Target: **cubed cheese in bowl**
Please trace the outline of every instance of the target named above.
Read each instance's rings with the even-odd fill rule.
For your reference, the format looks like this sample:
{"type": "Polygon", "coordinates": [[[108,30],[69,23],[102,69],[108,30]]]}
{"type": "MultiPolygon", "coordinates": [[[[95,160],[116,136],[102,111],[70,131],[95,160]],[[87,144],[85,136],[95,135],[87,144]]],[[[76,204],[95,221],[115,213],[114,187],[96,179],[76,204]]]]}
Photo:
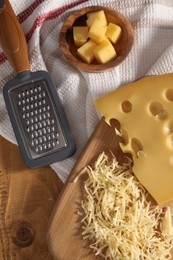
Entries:
{"type": "Polygon", "coordinates": [[[67,18],[62,26],[60,33],[60,47],[63,53],[69,61],[76,67],[82,70],[90,72],[98,72],[106,70],[113,68],[117,66],[127,57],[130,52],[133,45],[134,40],[134,36],[133,29],[130,23],[121,13],[116,10],[108,8],[101,6],[89,6],[74,12],[67,18]],[[82,32],[80,28],[89,28],[82,32]],[[88,47],[90,50],[88,53],[88,47]],[[79,39],[81,36],[82,40],[79,39]],[[88,30],[88,33],[85,32],[88,30]]]}

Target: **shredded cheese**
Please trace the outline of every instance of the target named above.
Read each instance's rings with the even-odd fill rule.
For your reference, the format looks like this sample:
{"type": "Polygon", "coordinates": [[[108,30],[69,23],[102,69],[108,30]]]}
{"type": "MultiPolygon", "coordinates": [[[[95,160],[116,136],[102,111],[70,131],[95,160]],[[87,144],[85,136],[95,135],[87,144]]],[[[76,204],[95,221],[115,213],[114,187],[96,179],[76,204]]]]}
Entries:
{"type": "Polygon", "coordinates": [[[168,207],[166,210],[165,214],[162,220],[162,222],[160,226],[161,229],[163,233],[164,234],[168,236],[173,236],[173,230],[171,216],[170,208],[168,207]]]}
{"type": "MultiPolygon", "coordinates": [[[[103,151],[96,161],[94,169],[89,166],[85,169],[87,171],[88,177],[84,184],[84,186],[86,193],[86,198],[82,202],[82,207],[84,212],[84,216],[82,220],[82,224],[83,230],[82,234],[84,239],[90,239],[90,247],[95,253],[95,255],[99,255],[106,259],[115,260],[126,260],[130,259],[135,260],[145,259],[152,260],[156,260],[171,259],[171,253],[173,236],[168,235],[164,227],[168,228],[165,222],[168,218],[170,222],[170,217],[164,217],[164,210],[158,206],[153,206],[147,199],[148,194],[133,174],[130,166],[130,162],[121,166],[114,156],[110,162],[107,155],[103,151]],[[164,224],[161,226],[162,220],[164,224]]],[[[170,211],[166,211],[168,215],[170,211]]]]}

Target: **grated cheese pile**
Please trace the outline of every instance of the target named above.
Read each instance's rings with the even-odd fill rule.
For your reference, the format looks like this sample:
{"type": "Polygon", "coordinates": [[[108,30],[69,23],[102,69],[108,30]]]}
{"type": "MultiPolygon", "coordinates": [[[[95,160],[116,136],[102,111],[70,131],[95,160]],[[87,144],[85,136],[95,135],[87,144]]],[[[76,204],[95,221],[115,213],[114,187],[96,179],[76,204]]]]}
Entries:
{"type": "Polygon", "coordinates": [[[172,240],[173,240],[172,226],[170,222],[168,224],[167,220],[171,221],[169,207],[166,211],[158,206],[154,206],[146,200],[148,194],[143,188],[133,174],[130,166],[130,162],[122,166],[119,165],[115,157],[110,161],[104,152],[98,157],[94,168],[88,167],[86,169],[88,177],[84,185],[86,193],[86,197],[84,201],[82,201],[82,206],[85,215],[82,220],[82,224],[83,230],[82,234],[84,239],[89,239],[91,248],[95,253],[95,255],[99,255],[106,259],[123,260],[121,259],[128,260],[128,259],[137,260],[143,259],[154,260],[171,259],[172,240]]]}

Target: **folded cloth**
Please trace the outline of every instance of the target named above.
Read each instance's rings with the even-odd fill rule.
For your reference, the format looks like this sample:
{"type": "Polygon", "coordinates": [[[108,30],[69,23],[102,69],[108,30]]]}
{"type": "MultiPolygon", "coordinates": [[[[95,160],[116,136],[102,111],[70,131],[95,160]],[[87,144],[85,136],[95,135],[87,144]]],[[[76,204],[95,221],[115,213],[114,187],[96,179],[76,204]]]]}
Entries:
{"type": "MultiPolygon", "coordinates": [[[[56,172],[64,183],[78,157],[100,118],[93,104],[95,99],[122,86],[139,78],[149,75],[163,74],[173,72],[173,0],[167,0],[91,0],[87,1],[83,0],[74,1],[70,0],[37,0],[33,1],[29,0],[10,0],[12,6],[24,30],[28,44],[29,52],[29,57],[32,71],[41,70],[47,70],[51,75],[57,87],[58,92],[66,113],[77,147],[77,151],[72,157],[60,162],[55,163],[51,166],[56,172]],[[124,62],[112,70],[99,73],[89,73],[79,70],[71,65],[61,52],[59,46],[59,33],[63,22],[73,11],[89,5],[101,5],[115,9],[122,13],[131,23],[134,29],[135,35],[135,41],[132,50],[124,62]]],[[[0,48],[0,134],[11,142],[16,143],[16,141],[9,119],[2,94],[3,85],[15,76],[13,70],[0,48]]]]}

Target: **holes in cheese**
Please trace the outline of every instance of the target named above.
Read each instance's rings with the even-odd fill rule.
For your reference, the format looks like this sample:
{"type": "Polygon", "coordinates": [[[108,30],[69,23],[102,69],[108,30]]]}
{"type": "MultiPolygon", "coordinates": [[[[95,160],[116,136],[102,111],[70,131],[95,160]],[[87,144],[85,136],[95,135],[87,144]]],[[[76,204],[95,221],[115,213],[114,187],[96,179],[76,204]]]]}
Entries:
{"type": "Polygon", "coordinates": [[[173,153],[172,144],[173,122],[173,90],[172,86],[173,78],[173,73],[170,74],[147,77],[117,89],[117,90],[95,101],[96,107],[102,116],[104,116],[107,123],[112,119],[118,120],[121,126],[119,131],[125,130],[128,135],[128,140],[125,145],[120,146],[124,152],[131,152],[133,160],[133,172],[141,183],[148,191],[158,204],[162,204],[173,199],[173,153]],[[141,143],[143,147],[143,154],[146,156],[139,155],[138,157],[134,156],[134,152],[132,148],[129,144],[132,138],[137,138],[141,143]],[[133,108],[129,113],[125,113],[121,109],[117,109],[117,107],[121,107],[124,100],[129,100],[131,103],[133,108]]]}
{"type": "Polygon", "coordinates": [[[126,100],[121,103],[122,111],[126,113],[129,113],[132,109],[132,105],[130,101],[126,100]]]}
{"type": "Polygon", "coordinates": [[[159,119],[165,119],[167,115],[167,111],[165,111],[161,103],[160,103],[156,101],[152,102],[149,106],[149,109],[152,115],[159,119]]]}
{"type": "Polygon", "coordinates": [[[161,103],[157,102],[152,102],[149,107],[150,111],[153,116],[158,116],[160,112],[161,113],[163,111],[163,107],[161,103]]]}
{"type": "Polygon", "coordinates": [[[131,143],[132,150],[133,150],[136,157],[139,157],[142,153],[143,155],[143,147],[141,142],[136,138],[132,138],[131,143]]]}
{"type": "Polygon", "coordinates": [[[166,92],[166,97],[169,101],[173,101],[173,89],[168,89],[166,92]]]}
{"type": "Polygon", "coordinates": [[[165,125],[164,128],[164,130],[165,134],[169,134],[173,133],[173,120],[168,121],[165,125]]]}

